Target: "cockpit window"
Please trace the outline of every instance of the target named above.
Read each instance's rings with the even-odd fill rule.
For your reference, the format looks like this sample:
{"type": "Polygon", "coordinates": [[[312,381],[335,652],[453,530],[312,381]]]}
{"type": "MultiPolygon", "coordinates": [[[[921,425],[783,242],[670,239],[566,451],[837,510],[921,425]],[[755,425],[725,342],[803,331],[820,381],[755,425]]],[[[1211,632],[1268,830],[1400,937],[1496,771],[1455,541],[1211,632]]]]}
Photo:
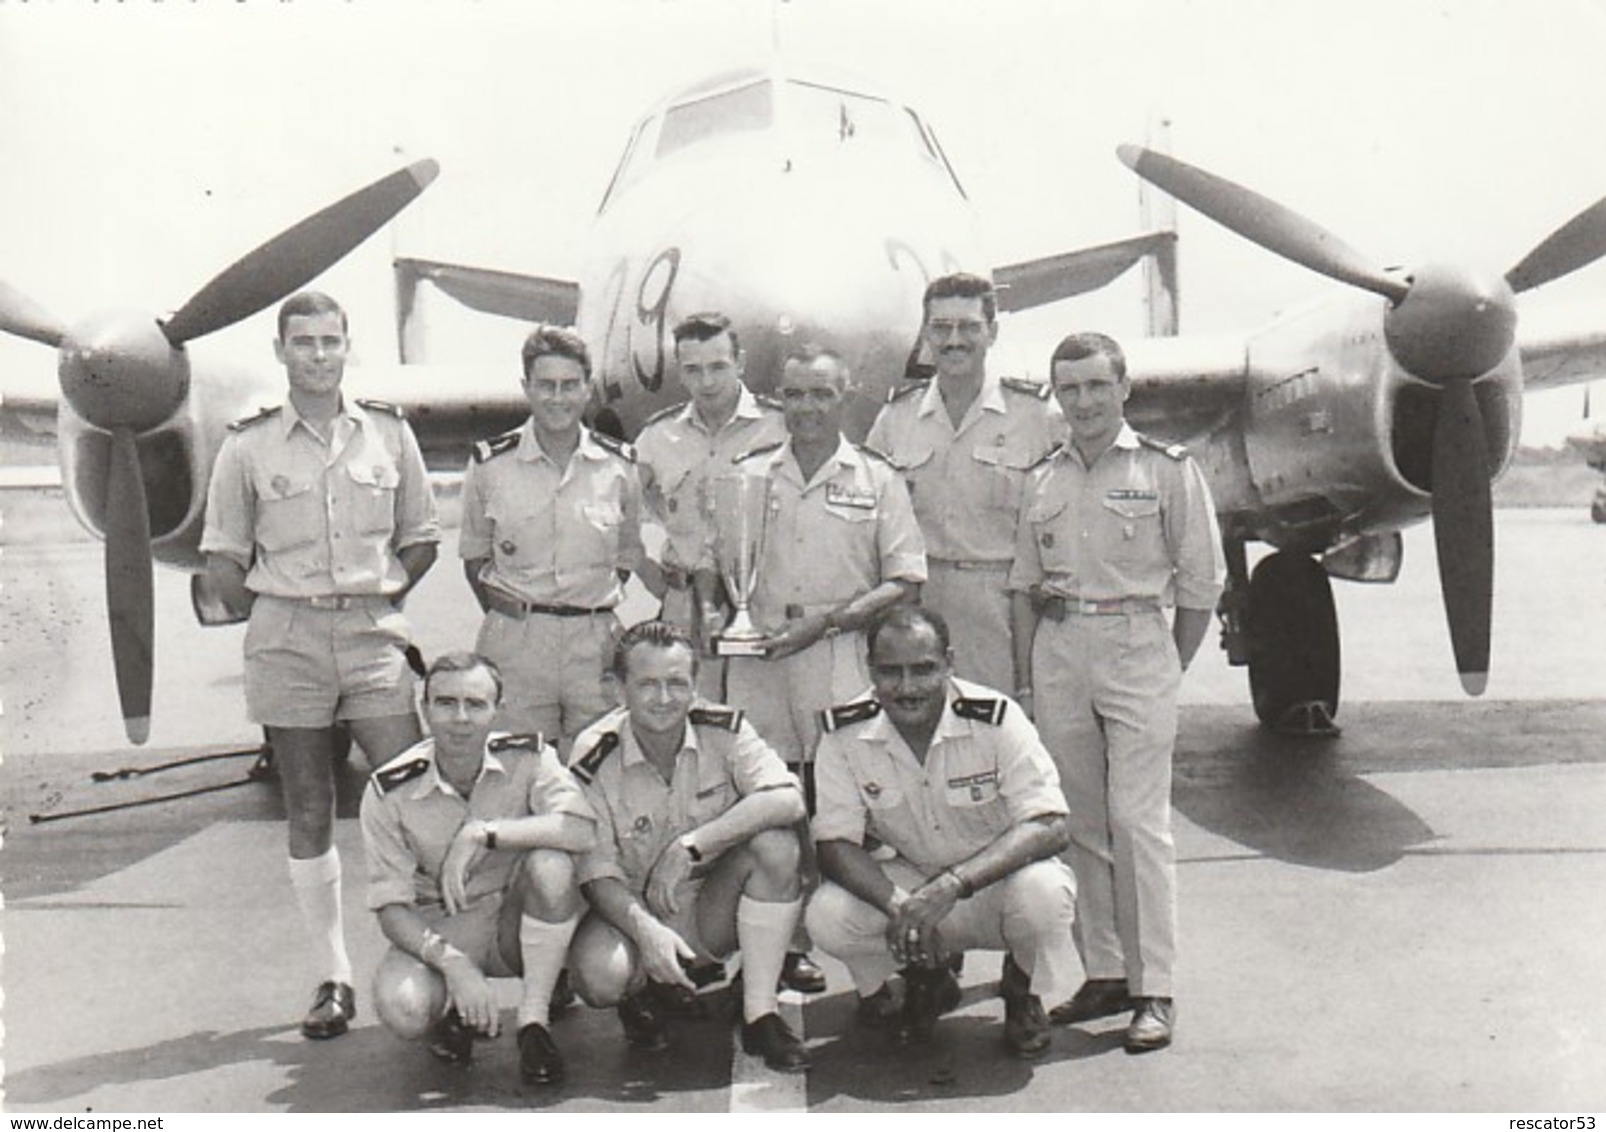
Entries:
{"type": "Polygon", "coordinates": [[[672,107],[665,113],[657,141],[655,156],[660,158],[707,138],[739,131],[752,131],[766,129],[773,120],[773,102],[771,86],[768,81],[759,81],[672,107]]]}

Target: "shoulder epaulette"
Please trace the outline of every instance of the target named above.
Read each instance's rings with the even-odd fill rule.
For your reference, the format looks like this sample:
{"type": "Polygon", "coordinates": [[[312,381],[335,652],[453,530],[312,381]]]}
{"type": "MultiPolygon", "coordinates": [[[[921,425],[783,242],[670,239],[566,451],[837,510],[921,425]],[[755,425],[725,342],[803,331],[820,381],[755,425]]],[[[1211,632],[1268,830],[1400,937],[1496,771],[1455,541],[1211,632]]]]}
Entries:
{"type": "Polygon", "coordinates": [[[571,764],[570,769],[574,776],[584,784],[590,784],[605,761],[618,747],[621,741],[618,731],[604,731],[593,746],[586,753],[571,764]]]}
{"type": "Polygon", "coordinates": [[[1050,397],[1052,392],[1051,387],[1048,383],[1040,383],[1021,378],[1009,377],[1002,377],[999,384],[1003,389],[1027,395],[1041,401],[1047,401],[1050,397]]]}
{"type": "Polygon", "coordinates": [[[474,462],[483,463],[494,457],[515,449],[519,445],[520,435],[518,429],[478,442],[474,446],[474,462]]]}
{"type": "Polygon", "coordinates": [[[782,403],[779,399],[763,394],[754,394],[754,401],[759,405],[767,409],[775,411],[783,411],[784,407],[782,403]]]}
{"type": "Polygon", "coordinates": [[[590,435],[594,441],[606,450],[633,464],[637,459],[634,447],[628,443],[605,434],[593,430],[590,435]]]}
{"type": "Polygon", "coordinates": [[[239,432],[265,420],[270,419],[281,412],[283,406],[272,406],[263,408],[253,415],[236,420],[228,424],[227,428],[232,432],[239,432]]]}
{"type": "Polygon", "coordinates": [[[669,418],[684,410],[686,402],[677,402],[657,411],[645,419],[642,425],[643,429],[669,418]]]}
{"type": "Polygon", "coordinates": [[[487,749],[494,754],[510,750],[518,750],[539,754],[546,743],[542,735],[538,733],[516,733],[494,736],[488,740],[487,749]]]}
{"type": "Polygon", "coordinates": [[[955,715],[964,719],[986,723],[997,726],[1002,723],[1008,704],[1003,698],[983,698],[962,697],[954,699],[953,710],[955,715]]]}
{"type": "Polygon", "coordinates": [[[739,730],[745,714],[741,710],[723,706],[710,706],[692,708],[688,716],[689,721],[694,725],[713,727],[734,733],[739,730]]]}
{"type": "Polygon", "coordinates": [[[750,458],[778,451],[784,445],[785,441],[778,441],[773,443],[757,447],[746,451],[732,457],[732,464],[740,463],[750,458]]]}
{"type": "Polygon", "coordinates": [[[398,419],[405,419],[405,411],[400,407],[391,403],[371,398],[358,398],[356,403],[366,410],[382,412],[398,419]]]}
{"type": "Polygon", "coordinates": [[[897,466],[891,458],[886,454],[867,444],[861,443],[853,446],[860,452],[878,461],[886,464],[897,469],[897,466]]]}
{"type": "Polygon", "coordinates": [[[1032,464],[1028,466],[1025,470],[1030,471],[1050,462],[1065,451],[1066,445],[1063,443],[1056,446],[1032,464]]]}
{"type": "Polygon", "coordinates": [[[1172,460],[1183,461],[1188,455],[1187,447],[1179,443],[1168,444],[1162,441],[1138,434],[1138,440],[1143,446],[1162,453],[1172,460]]]}
{"type": "Polygon", "coordinates": [[[843,727],[869,720],[880,714],[882,709],[878,700],[871,698],[832,707],[820,712],[819,718],[822,728],[828,732],[833,732],[843,727]]]}
{"type": "Polygon", "coordinates": [[[428,770],[430,763],[428,758],[418,757],[396,765],[383,767],[371,775],[371,779],[378,793],[382,796],[399,786],[421,776],[428,770]]]}
{"type": "Polygon", "coordinates": [[[928,387],[928,383],[907,384],[900,388],[895,387],[890,390],[887,397],[887,404],[896,403],[914,393],[923,391],[928,387]]]}

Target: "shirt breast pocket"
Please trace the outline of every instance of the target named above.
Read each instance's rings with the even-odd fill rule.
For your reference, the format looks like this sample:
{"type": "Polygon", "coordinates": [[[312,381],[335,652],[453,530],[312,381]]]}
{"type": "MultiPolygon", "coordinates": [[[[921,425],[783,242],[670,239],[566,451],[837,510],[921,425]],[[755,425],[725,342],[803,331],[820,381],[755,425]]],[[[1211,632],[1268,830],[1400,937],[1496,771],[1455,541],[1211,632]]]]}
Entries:
{"type": "Polygon", "coordinates": [[[976,473],[981,478],[985,502],[988,506],[1013,511],[1018,507],[1027,469],[1033,463],[1025,452],[1018,452],[1005,445],[978,445],[971,451],[976,473]]]}
{"type": "Polygon", "coordinates": [[[733,785],[727,780],[700,784],[688,808],[688,818],[696,825],[700,826],[716,818],[737,801],[733,785]]]}
{"type": "Polygon", "coordinates": [[[968,842],[989,842],[1010,825],[1007,806],[1000,792],[998,778],[996,773],[949,780],[946,785],[944,797],[958,836],[968,842]]]}
{"type": "Polygon", "coordinates": [[[313,543],[322,529],[321,514],[322,500],[312,477],[291,475],[265,470],[252,477],[258,512],[254,540],[268,553],[280,552],[313,543]]]}
{"type": "Polygon", "coordinates": [[[370,465],[348,465],[347,472],[353,483],[354,518],[358,532],[365,534],[388,534],[394,529],[395,501],[400,479],[399,470],[391,463],[377,463],[370,465]]]}
{"type": "Polygon", "coordinates": [[[1101,510],[1101,548],[1115,560],[1127,562],[1146,562],[1163,553],[1162,518],[1158,495],[1104,497],[1101,510]]]}
{"type": "Polygon", "coordinates": [[[1026,515],[1043,570],[1053,572],[1066,572],[1074,568],[1072,546],[1076,532],[1071,529],[1066,503],[1062,500],[1041,500],[1031,504],[1026,515]]]}
{"type": "Polygon", "coordinates": [[[888,456],[903,477],[911,498],[917,498],[917,490],[923,481],[927,479],[933,470],[934,452],[929,447],[918,449],[900,449],[888,456]]]}

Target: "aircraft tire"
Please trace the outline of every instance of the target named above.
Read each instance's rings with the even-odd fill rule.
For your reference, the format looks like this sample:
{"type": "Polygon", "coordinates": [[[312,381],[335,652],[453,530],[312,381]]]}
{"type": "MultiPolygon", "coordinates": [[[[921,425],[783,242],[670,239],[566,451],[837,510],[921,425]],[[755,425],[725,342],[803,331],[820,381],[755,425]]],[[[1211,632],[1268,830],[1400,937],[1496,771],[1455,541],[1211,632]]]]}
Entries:
{"type": "Polygon", "coordinates": [[[1341,665],[1337,619],[1328,574],[1316,561],[1304,554],[1278,551],[1260,560],[1251,575],[1246,623],[1250,642],[1249,677],[1255,713],[1261,722],[1275,727],[1283,722],[1290,708],[1315,702],[1323,704],[1329,717],[1337,715],[1341,665]]]}
{"type": "Polygon", "coordinates": [[[1592,501],[1591,508],[1591,516],[1594,523],[1601,524],[1606,524],[1606,487],[1597,491],[1592,501]]]}

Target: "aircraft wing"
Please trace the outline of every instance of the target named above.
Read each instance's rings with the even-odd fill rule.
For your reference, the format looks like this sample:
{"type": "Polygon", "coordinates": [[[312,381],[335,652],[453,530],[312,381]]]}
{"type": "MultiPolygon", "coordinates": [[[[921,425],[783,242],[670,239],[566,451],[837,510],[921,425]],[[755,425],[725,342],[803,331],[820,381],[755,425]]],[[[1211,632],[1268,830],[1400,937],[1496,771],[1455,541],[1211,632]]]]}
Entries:
{"type": "Polygon", "coordinates": [[[1183,441],[1207,432],[1242,406],[1248,375],[1247,342],[1239,335],[1135,339],[1123,344],[1132,388],[1125,412],[1134,429],[1166,441],[1183,441]]]}
{"type": "Polygon", "coordinates": [[[508,368],[448,364],[354,365],[347,369],[343,388],[353,396],[374,398],[403,408],[429,467],[461,471],[475,442],[518,426],[529,415],[529,404],[522,393],[515,360],[508,368]]]}
{"type": "Polygon", "coordinates": [[[414,258],[397,258],[394,263],[399,294],[410,294],[418,281],[427,280],[459,302],[475,310],[528,322],[547,322],[566,326],[574,323],[579,301],[579,287],[576,282],[414,258]]]}
{"type": "Polygon", "coordinates": [[[1106,285],[1142,258],[1177,239],[1173,231],[1159,231],[1111,243],[995,268],[993,272],[994,282],[999,287],[998,304],[1000,310],[1009,312],[1025,310],[1097,289],[1106,285]]]}
{"type": "Polygon", "coordinates": [[[1606,321],[1600,317],[1600,302],[1589,303],[1524,311],[1517,342],[1521,357],[1525,389],[1536,390],[1606,379],[1606,321]]]}

